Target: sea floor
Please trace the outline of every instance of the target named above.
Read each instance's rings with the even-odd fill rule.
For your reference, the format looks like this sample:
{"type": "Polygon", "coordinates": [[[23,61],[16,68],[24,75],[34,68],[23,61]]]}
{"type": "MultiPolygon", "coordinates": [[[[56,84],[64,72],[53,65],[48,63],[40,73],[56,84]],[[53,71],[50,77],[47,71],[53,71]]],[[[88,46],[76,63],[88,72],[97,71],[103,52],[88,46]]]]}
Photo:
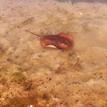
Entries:
{"type": "Polygon", "coordinates": [[[84,2],[74,2],[68,1],[40,0],[0,0],[0,107],[107,107],[107,6],[106,2],[88,2],[84,0],[84,2]],[[73,36],[74,40],[74,49],[67,51],[62,51],[58,49],[45,49],[41,47],[39,40],[36,36],[25,31],[28,30],[40,35],[52,34],[56,34],[60,32],[64,32],[69,34],[73,36]]]}

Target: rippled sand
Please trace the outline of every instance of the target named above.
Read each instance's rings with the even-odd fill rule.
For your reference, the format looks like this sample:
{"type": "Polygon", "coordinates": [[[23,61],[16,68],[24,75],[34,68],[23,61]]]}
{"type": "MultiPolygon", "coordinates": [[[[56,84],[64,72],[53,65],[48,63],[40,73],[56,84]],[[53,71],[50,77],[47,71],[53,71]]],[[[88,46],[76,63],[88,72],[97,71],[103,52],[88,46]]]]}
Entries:
{"type": "Polygon", "coordinates": [[[0,107],[30,107],[31,104],[34,107],[107,107],[107,4],[103,2],[74,2],[62,2],[51,0],[46,1],[44,0],[0,0],[0,107]],[[39,40],[33,35],[24,30],[28,30],[40,35],[45,34],[55,34],[61,32],[68,33],[72,35],[74,39],[75,45],[73,50],[66,51],[62,51],[57,49],[43,49],[40,45],[39,40]]]}

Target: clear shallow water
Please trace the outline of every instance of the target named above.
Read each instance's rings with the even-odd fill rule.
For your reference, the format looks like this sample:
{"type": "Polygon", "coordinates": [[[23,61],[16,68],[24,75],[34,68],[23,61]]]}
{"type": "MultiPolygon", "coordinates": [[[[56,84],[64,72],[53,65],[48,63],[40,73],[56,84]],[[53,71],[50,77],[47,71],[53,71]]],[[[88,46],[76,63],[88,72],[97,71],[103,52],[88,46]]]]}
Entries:
{"type": "MultiPolygon", "coordinates": [[[[41,0],[42,2],[38,1],[30,0],[1,0],[0,7],[0,65],[1,93],[1,97],[0,102],[2,105],[9,102],[7,96],[13,101],[14,97],[16,97],[16,101],[26,97],[21,103],[26,103],[26,99],[32,103],[35,102],[30,100],[32,96],[35,97],[32,93],[38,90],[41,91],[38,93],[47,93],[52,94],[50,101],[56,96],[58,98],[63,102],[61,107],[66,107],[65,102],[69,105],[73,105],[77,107],[78,103],[75,103],[76,95],[78,95],[81,97],[78,98],[82,107],[86,107],[90,103],[86,101],[90,101],[94,105],[96,100],[96,103],[95,107],[98,107],[98,103],[101,101],[102,97],[105,98],[102,102],[106,102],[107,87],[106,86],[107,81],[106,77],[107,53],[107,29],[106,31],[107,25],[107,5],[101,2],[92,3],[84,2],[77,2],[73,4],[69,2],[65,2],[47,1],[41,0]],[[40,34],[55,34],[63,31],[70,34],[74,37],[75,44],[74,51],[77,55],[76,57],[75,53],[73,58],[72,56],[72,49],[68,52],[62,52],[58,50],[46,50],[42,49],[40,45],[38,40],[32,35],[25,32],[26,28],[33,32],[40,34]],[[80,61],[80,67],[74,68],[72,66],[76,60],[78,55],[80,61]],[[28,91],[23,90],[27,87],[25,83],[29,86],[29,84],[33,84],[34,90],[28,91]],[[31,97],[27,96],[27,92],[31,94],[31,97]],[[48,81],[48,77],[52,79],[52,81],[48,81]],[[104,95],[99,93],[103,92],[105,93],[104,95]],[[11,97],[11,91],[14,94],[11,97]],[[19,94],[23,92],[23,96],[19,94]],[[6,101],[4,103],[3,97],[6,101]],[[80,98],[84,95],[83,99],[80,98]],[[42,85],[41,81],[44,82],[42,85]],[[91,97],[93,97],[93,102],[91,97]],[[5,81],[5,85],[3,84],[5,81]],[[56,88],[54,87],[56,84],[56,88]],[[67,100],[64,98],[68,98],[67,100]]],[[[106,103],[99,103],[107,107],[106,103]]],[[[41,100],[45,100],[43,99],[40,97],[41,100]]]]}

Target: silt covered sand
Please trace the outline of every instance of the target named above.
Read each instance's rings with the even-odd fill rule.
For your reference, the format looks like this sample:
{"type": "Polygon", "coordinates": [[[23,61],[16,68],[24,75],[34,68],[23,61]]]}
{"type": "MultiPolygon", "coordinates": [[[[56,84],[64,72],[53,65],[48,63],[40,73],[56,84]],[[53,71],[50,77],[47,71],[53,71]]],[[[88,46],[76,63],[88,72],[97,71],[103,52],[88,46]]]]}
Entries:
{"type": "Polygon", "coordinates": [[[63,2],[51,0],[0,0],[0,107],[30,107],[31,104],[34,107],[107,107],[107,28],[107,4],[103,2],[67,2],[63,2]],[[56,34],[60,32],[70,33],[73,36],[75,44],[73,50],[66,51],[62,51],[58,49],[45,49],[41,47],[38,39],[33,35],[24,30],[28,30],[40,35],[51,34],[56,34]]]}

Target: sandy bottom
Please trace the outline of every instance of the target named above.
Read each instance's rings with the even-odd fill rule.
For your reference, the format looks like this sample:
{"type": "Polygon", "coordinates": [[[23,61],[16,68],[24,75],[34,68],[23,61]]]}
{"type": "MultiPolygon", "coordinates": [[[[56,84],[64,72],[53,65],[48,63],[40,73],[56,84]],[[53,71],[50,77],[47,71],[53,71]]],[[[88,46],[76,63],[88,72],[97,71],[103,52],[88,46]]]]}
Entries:
{"type": "Polygon", "coordinates": [[[51,0],[47,1],[43,0],[0,0],[0,107],[107,107],[107,4],[99,3],[77,2],[73,4],[70,2],[60,2],[51,0]],[[73,50],[66,51],[62,51],[57,49],[45,49],[40,46],[39,40],[33,35],[24,30],[29,30],[38,34],[55,34],[61,32],[68,33],[72,35],[74,39],[75,45],[73,50]]]}

